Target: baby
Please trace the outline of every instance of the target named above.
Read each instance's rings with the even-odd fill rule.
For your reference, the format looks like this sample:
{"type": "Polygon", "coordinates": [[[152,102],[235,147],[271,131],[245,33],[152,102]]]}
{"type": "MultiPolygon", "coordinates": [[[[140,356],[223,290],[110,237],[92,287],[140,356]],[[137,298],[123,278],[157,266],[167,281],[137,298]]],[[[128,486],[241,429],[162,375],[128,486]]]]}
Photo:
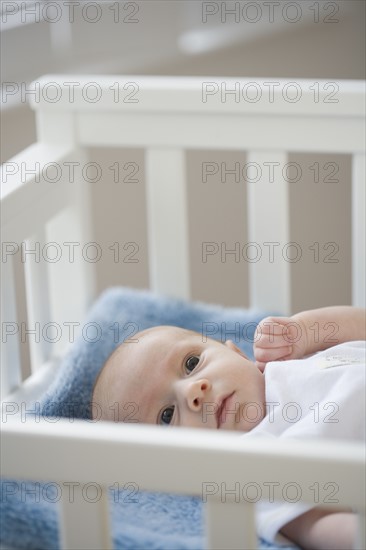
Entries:
{"type": "MultiPolygon", "coordinates": [[[[107,360],[96,381],[92,398],[94,418],[107,420],[227,430],[245,432],[246,436],[265,435],[269,437],[324,437],[350,439],[364,439],[365,415],[359,412],[364,402],[365,351],[358,343],[349,345],[343,343],[365,339],[365,310],[344,306],[340,306],[302,312],[291,317],[266,318],[258,325],[254,339],[254,354],[256,362],[251,361],[232,341],[218,342],[191,331],[171,326],[161,326],[142,331],[118,347],[107,360]],[[352,422],[352,430],[348,422],[326,421],[330,414],[339,411],[358,418],[358,422],[352,422]],[[286,407],[288,418],[284,417],[283,397],[296,408],[286,407]],[[302,361],[296,360],[326,350],[302,361]],[[329,402],[339,409],[329,411],[329,402]],[[358,415],[349,409],[357,406],[358,415]],[[298,419],[299,410],[307,413],[298,419]],[[308,401],[303,400],[307,393],[308,401]]],[[[350,510],[338,511],[291,504],[281,508],[282,512],[275,514],[275,521],[271,521],[273,510],[263,514],[261,534],[271,541],[278,531],[303,548],[351,549],[356,531],[356,517],[350,510]]]]}

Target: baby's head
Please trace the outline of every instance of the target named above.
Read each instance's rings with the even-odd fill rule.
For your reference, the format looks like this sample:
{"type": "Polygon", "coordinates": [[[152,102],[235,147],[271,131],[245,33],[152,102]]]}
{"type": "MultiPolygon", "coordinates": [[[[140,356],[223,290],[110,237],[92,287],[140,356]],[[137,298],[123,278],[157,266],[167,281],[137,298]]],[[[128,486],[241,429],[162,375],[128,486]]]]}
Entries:
{"type": "Polygon", "coordinates": [[[93,419],[203,428],[248,431],[257,425],[265,415],[264,375],[230,340],[223,343],[204,337],[198,333],[172,326],[159,326],[137,333],[134,338],[121,344],[109,357],[95,383],[92,399],[93,419]]]}

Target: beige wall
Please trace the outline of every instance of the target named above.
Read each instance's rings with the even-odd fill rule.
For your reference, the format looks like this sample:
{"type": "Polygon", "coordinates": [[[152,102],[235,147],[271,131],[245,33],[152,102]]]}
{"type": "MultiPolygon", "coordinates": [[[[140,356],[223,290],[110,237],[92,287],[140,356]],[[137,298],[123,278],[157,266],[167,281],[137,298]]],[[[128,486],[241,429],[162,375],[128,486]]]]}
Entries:
{"type": "MultiPolygon", "coordinates": [[[[365,2],[357,0],[346,0],[332,3],[340,8],[338,14],[333,16],[338,23],[310,22],[300,27],[296,23],[290,24],[283,32],[266,36],[211,53],[196,55],[174,63],[153,67],[147,74],[204,75],[270,77],[364,79],[366,70],[365,57],[365,2]]],[[[331,13],[324,8],[328,2],[319,1],[320,13],[327,14],[331,13]]],[[[242,24],[243,36],[246,30],[245,24],[242,24]]]]}

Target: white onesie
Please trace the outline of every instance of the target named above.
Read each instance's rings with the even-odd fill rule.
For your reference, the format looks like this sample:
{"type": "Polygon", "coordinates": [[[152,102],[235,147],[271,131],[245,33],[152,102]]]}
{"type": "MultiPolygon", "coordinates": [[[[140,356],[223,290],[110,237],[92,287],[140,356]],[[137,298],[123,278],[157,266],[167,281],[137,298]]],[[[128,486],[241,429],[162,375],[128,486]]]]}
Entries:
{"type": "MultiPolygon", "coordinates": [[[[266,437],[303,439],[308,438],[320,438],[365,441],[365,359],[366,355],[365,342],[355,341],[338,345],[301,360],[280,361],[267,363],[264,374],[267,414],[261,423],[243,437],[266,437]]],[[[263,502],[257,503],[257,526],[259,534],[267,540],[279,544],[289,544],[288,540],[278,534],[279,529],[292,520],[313,507],[304,503],[278,502],[263,502]]]]}

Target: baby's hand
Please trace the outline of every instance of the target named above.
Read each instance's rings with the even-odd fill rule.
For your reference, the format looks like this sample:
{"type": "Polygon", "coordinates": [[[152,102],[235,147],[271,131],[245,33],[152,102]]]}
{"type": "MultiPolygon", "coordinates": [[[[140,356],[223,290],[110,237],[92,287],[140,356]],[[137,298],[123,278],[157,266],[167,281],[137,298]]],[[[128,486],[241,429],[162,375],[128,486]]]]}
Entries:
{"type": "Polygon", "coordinates": [[[281,360],[297,359],[304,356],[307,345],[306,327],[298,320],[295,321],[293,317],[267,317],[260,322],[257,327],[254,338],[254,355],[258,368],[263,372],[267,362],[281,360]]]}

